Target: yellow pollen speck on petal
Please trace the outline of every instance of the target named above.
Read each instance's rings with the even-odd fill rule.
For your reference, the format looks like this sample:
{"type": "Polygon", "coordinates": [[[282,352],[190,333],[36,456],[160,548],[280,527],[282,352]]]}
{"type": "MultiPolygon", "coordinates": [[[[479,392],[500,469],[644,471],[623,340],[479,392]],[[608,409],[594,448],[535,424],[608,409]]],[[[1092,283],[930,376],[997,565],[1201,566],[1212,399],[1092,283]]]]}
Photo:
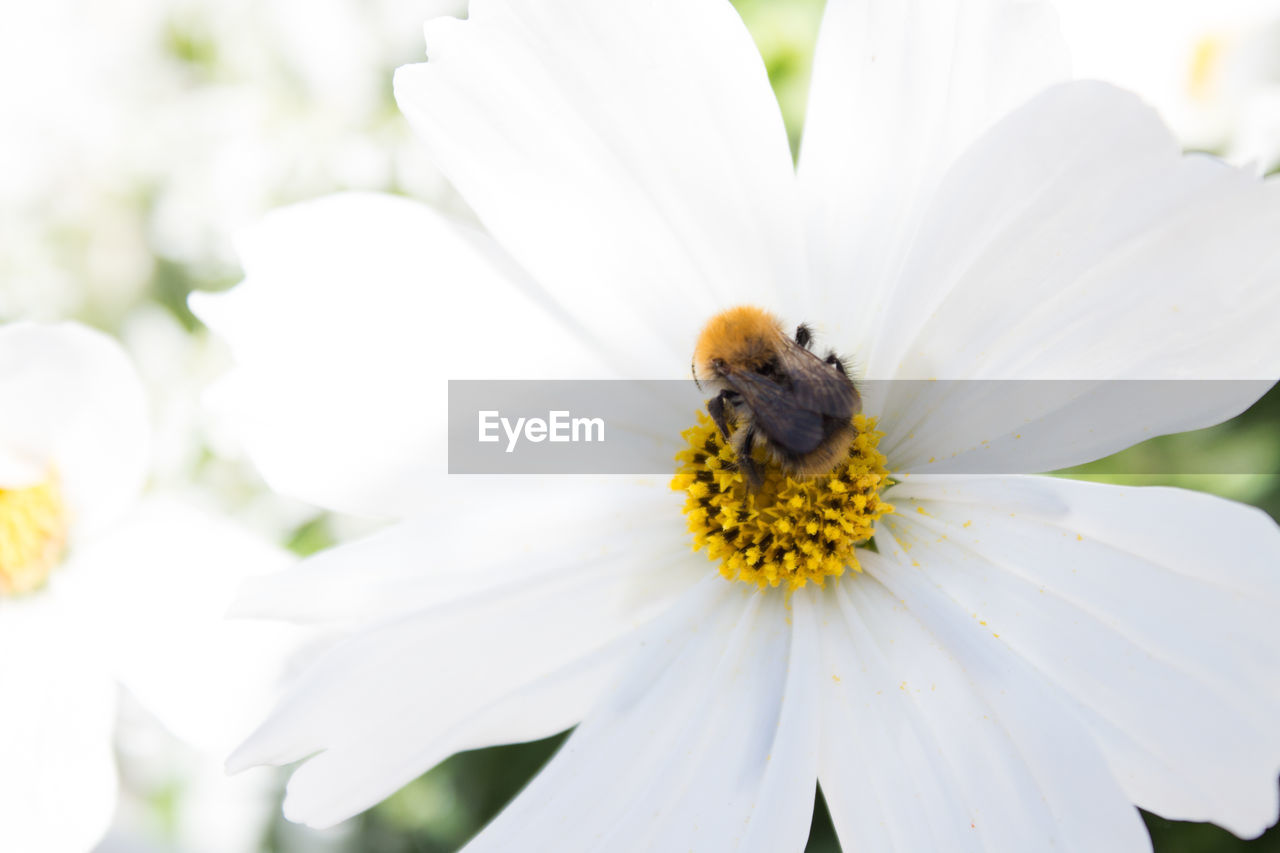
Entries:
{"type": "Polygon", "coordinates": [[[58,479],[51,475],[47,480],[33,486],[16,489],[0,489],[0,595],[16,595],[32,591],[42,586],[61,557],[67,537],[67,515],[58,479]]]}
{"type": "Polygon", "coordinates": [[[696,549],[705,551],[724,577],[766,588],[798,589],[811,582],[823,587],[827,579],[862,571],[855,550],[873,537],[875,522],[895,508],[880,499],[880,493],[891,483],[885,457],[876,448],[882,433],[875,431],[875,420],[858,414],[853,422],[858,433],[847,458],[828,474],[805,480],[794,479],[764,457],[761,447],[756,449],[765,480],[757,492],[751,492],[741,471],[732,464],[725,466],[726,442],[711,419],[700,411],[697,424],[682,434],[689,446],[676,456],[678,466],[670,488],[686,493],[684,512],[696,549]]]}

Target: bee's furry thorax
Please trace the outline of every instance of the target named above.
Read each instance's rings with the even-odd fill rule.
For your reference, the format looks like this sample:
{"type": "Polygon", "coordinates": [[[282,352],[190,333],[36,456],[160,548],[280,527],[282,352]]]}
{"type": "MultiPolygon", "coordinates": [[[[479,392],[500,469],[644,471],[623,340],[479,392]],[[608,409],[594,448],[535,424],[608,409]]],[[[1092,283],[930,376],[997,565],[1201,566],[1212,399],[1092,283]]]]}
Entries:
{"type": "Polygon", "coordinates": [[[760,368],[776,356],[779,347],[786,339],[779,319],[763,309],[751,306],[741,306],[721,313],[712,318],[701,332],[694,350],[694,376],[700,381],[714,381],[720,378],[713,366],[716,361],[755,369],[760,368]]]}

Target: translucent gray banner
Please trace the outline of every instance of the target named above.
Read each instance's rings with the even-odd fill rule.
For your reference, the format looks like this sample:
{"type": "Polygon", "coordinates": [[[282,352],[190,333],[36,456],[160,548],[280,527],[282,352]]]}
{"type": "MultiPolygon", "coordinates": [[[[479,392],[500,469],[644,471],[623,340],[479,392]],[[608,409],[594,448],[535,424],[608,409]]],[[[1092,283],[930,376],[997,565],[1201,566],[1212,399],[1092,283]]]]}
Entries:
{"type": "MultiPolygon", "coordinates": [[[[895,380],[859,382],[864,414],[877,418],[877,430],[884,433],[880,446],[895,473],[966,474],[1041,473],[1094,462],[1158,436],[1211,427],[1247,409],[1275,383],[1271,380],[1127,380],[1121,381],[895,380]]],[[[680,433],[695,423],[710,394],[689,380],[583,381],[450,380],[449,385],[449,470],[451,474],[518,475],[666,475],[674,471],[674,455],[686,445],[680,433]]],[[[1272,422],[1248,443],[1248,451],[1216,452],[1215,430],[1199,433],[1172,453],[1130,454],[1116,473],[1265,474],[1280,472],[1280,429],[1272,422]]]]}

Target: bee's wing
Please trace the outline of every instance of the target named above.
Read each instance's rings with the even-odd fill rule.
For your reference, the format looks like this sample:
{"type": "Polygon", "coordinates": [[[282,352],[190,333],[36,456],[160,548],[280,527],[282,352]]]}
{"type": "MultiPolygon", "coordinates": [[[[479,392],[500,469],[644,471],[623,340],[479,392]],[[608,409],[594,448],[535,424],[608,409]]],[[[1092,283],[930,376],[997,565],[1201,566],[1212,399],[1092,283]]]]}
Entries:
{"type": "Polygon", "coordinates": [[[815,449],[824,438],[823,415],[819,412],[799,404],[793,392],[772,379],[750,371],[727,371],[723,377],[726,383],[741,396],[752,412],[756,424],[776,443],[797,454],[807,453],[815,449]]]}
{"type": "Polygon", "coordinates": [[[821,414],[844,419],[853,417],[860,409],[860,398],[852,382],[844,375],[809,351],[797,345],[792,344],[783,348],[779,354],[779,367],[782,373],[788,377],[796,405],[821,414]]]}

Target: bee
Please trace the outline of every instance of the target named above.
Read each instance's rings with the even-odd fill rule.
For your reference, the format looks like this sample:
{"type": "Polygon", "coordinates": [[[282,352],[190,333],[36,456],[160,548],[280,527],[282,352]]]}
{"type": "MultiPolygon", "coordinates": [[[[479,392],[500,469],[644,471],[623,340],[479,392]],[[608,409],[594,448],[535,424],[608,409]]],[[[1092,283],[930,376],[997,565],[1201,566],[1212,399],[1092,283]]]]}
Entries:
{"type": "Polygon", "coordinates": [[[757,307],[741,306],[719,313],[705,325],[696,343],[691,370],[700,390],[704,381],[719,393],[707,402],[707,410],[733,451],[752,491],[760,489],[764,476],[751,454],[757,442],[765,448],[770,459],[793,477],[808,478],[830,472],[845,458],[857,433],[851,421],[861,411],[861,399],[842,359],[831,351],[823,359],[809,350],[814,337],[809,325],[801,324],[789,338],[775,316],[757,307]],[[731,434],[730,421],[737,427],[731,434]]]}

